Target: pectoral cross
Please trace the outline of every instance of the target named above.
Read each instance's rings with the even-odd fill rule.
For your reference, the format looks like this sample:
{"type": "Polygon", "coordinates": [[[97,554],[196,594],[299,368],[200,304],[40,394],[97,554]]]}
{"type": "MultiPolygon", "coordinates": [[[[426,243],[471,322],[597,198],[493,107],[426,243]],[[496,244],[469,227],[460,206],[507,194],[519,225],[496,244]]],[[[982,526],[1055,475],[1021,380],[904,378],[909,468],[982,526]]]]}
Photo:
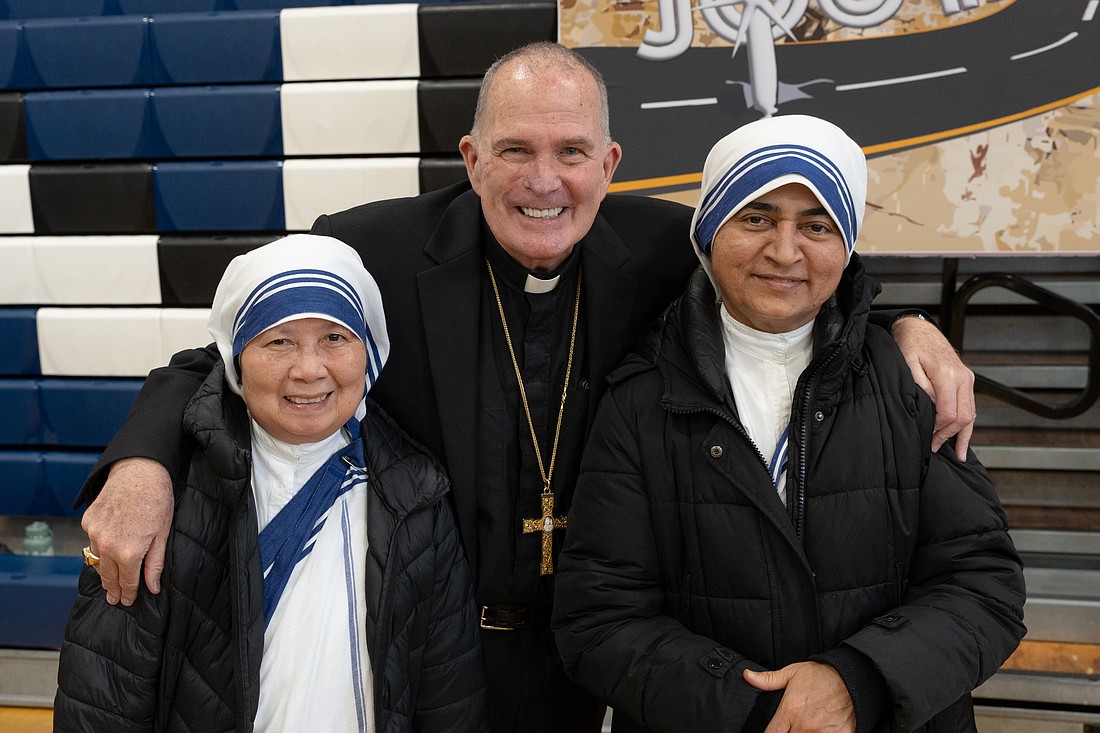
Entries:
{"type": "Polygon", "coordinates": [[[552,560],[553,530],[567,528],[568,517],[554,517],[554,494],[546,489],[541,496],[542,517],[522,520],[522,532],[525,534],[541,532],[542,536],[540,575],[550,575],[554,573],[552,560]]]}

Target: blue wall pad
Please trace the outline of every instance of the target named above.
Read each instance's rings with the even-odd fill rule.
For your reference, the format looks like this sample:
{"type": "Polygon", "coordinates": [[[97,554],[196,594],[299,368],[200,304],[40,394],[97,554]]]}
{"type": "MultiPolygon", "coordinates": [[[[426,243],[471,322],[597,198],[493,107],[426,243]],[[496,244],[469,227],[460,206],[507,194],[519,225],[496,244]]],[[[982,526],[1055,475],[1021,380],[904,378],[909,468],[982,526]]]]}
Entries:
{"type": "Polygon", "coordinates": [[[232,258],[273,241],[277,235],[259,236],[217,236],[165,235],[158,239],[157,252],[160,280],[162,304],[167,307],[188,307],[192,306],[209,307],[212,303],[218,282],[232,258]]]}
{"type": "Polygon", "coordinates": [[[27,146],[24,113],[22,96],[17,93],[0,93],[0,162],[21,162],[27,160],[27,146]]]}
{"type": "Polygon", "coordinates": [[[78,581],[83,565],[83,558],[71,556],[30,556],[14,555],[0,555],[0,608],[4,609],[4,622],[0,626],[0,648],[56,649],[60,647],[69,615],[77,594],[78,581]]]}
{"type": "Polygon", "coordinates": [[[154,172],[156,199],[156,221],[160,232],[175,231],[213,232],[218,231],[255,231],[285,230],[281,161],[216,161],[212,162],[170,162],[156,164],[154,172]]]}
{"type": "Polygon", "coordinates": [[[61,17],[96,16],[114,14],[119,12],[116,0],[0,0],[0,19],[23,19],[61,17]]]}
{"type": "Polygon", "coordinates": [[[155,154],[150,93],[147,89],[94,89],[90,90],[29,92],[25,96],[28,151],[32,161],[125,158],[154,158],[155,154]]]}
{"type": "Polygon", "coordinates": [[[37,380],[31,379],[0,379],[0,415],[4,416],[0,421],[0,444],[17,445],[35,445],[41,443],[42,417],[39,407],[37,380]]]}
{"type": "Polygon", "coordinates": [[[144,85],[152,85],[152,62],[147,19],[142,16],[98,17],[28,20],[23,25],[23,35],[30,61],[43,87],[94,87],[144,85]]]}
{"type": "Polygon", "coordinates": [[[133,402],[144,381],[139,379],[108,380],[104,379],[41,379],[38,385],[40,412],[42,416],[42,434],[45,444],[102,449],[122,426],[133,402]]]}
{"type": "Polygon", "coordinates": [[[20,80],[17,75],[18,66],[23,57],[24,49],[22,45],[21,24],[17,22],[0,20],[0,88],[18,88],[20,80]]]}
{"type": "Polygon", "coordinates": [[[0,20],[6,19],[116,15],[121,14],[162,14],[172,12],[195,12],[209,10],[220,11],[270,9],[328,6],[376,4],[393,0],[0,0],[0,20]]]}
{"type": "Polygon", "coordinates": [[[0,514],[78,517],[82,510],[72,510],[72,504],[99,457],[99,452],[78,452],[19,450],[0,450],[0,514]]]}
{"type": "Polygon", "coordinates": [[[174,158],[277,157],[283,154],[279,85],[242,85],[228,87],[224,86],[160,88],[154,91],[151,99],[160,158],[174,158]]]}
{"type": "Polygon", "coordinates": [[[32,376],[40,374],[41,370],[37,338],[36,316],[37,308],[0,308],[0,343],[4,344],[4,348],[0,349],[0,374],[32,376]]]}
{"type": "Polygon", "coordinates": [[[84,482],[90,474],[99,457],[100,452],[71,452],[49,451],[44,453],[44,474],[49,497],[41,496],[28,514],[55,514],[59,516],[79,517],[82,513],[82,509],[75,510],[71,508],[84,482]],[[42,506],[57,506],[53,512],[41,511],[42,506]]]}
{"type": "Polygon", "coordinates": [[[223,4],[220,0],[116,0],[121,14],[138,15],[155,15],[157,24],[170,14],[179,13],[202,12],[220,10],[223,4]]]}
{"type": "Polygon", "coordinates": [[[275,9],[299,7],[322,7],[357,4],[346,0],[222,0],[224,9],[233,10],[252,10],[275,9]]]}
{"type": "Polygon", "coordinates": [[[75,166],[31,165],[29,177],[35,234],[135,234],[156,232],[156,220],[152,165],[141,163],[120,163],[116,164],[86,164],[75,166]]]}
{"type": "Polygon", "coordinates": [[[279,14],[278,10],[263,10],[196,14],[158,15],[151,27],[154,71],[157,85],[277,82],[282,80],[279,14]]]}
{"type": "MultiPolygon", "coordinates": [[[[1,450],[0,455],[0,514],[18,515],[27,514],[36,506],[36,496],[46,496],[48,501],[38,503],[55,505],[46,486],[44,464],[41,452],[30,450],[1,450]]],[[[55,514],[59,507],[53,506],[53,511],[41,512],[48,515],[55,514]]]]}
{"type": "Polygon", "coordinates": [[[555,41],[557,37],[557,5],[552,2],[533,3],[477,3],[421,4],[417,11],[418,18],[421,78],[469,76],[480,77],[496,59],[514,49],[533,41],[555,41]]]}

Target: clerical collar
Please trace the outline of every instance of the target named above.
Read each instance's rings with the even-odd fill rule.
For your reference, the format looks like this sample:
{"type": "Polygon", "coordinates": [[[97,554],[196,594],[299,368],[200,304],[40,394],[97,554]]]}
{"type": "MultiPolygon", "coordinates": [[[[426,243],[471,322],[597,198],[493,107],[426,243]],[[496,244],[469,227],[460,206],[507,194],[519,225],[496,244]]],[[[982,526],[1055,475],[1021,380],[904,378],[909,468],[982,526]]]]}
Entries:
{"type": "Polygon", "coordinates": [[[524,287],[524,292],[537,294],[551,292],[556,288],[560,280],[560,274],[545,278],[536,275],[532,273],[528,273],[524,287]]]}
{"type": "Polygon", "coordinates": [[[532,273],[518,263],[493,239],[487,249],[486,253],[498,279],[506,283],[508,287],[516,291],[531,294],[539,294],[553,292],[561,282],[572,281],[580,261],[579,247],[575,247],[563,263],[553,272],[532,273]]]}

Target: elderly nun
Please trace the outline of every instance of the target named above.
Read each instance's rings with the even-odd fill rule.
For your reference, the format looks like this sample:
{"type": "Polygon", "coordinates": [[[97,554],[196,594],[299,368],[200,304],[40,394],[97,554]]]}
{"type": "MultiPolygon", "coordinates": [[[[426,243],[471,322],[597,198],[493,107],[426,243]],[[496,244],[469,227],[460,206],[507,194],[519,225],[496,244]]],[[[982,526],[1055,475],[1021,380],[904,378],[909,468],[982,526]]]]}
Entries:
{"type": "Polygon", "coordinates": [[[614,731],[681,732],[785,730],[973,730],[971,690],[994,673],[1023,637],[1024,584],[1020,563],[989,477],[972,453],[961,463],[953,450],[931,451],[935,406],[917,385],[888,332],[867,322],[871,302],[879,289],[853,251],[864,214],[868,166],[858,145],[834,124],[808,116],[779,116],[750,123],[717,142],[706,162],[691,238],[701,263],[684,294],[612,377],[587,445],[560,564],[554,615],[556,638],[568,673],[615,709],[614,731]]]}
{"type": "Polygon", "coordinates": [[[91,548],[62,648],[55,711],[55,730],[304,731],[484,731],[484,692],[470,577],[449,504],[447,479],[438,463],[423,452],[366,395],[386,361],[389,342],[379,289],[353,249],[329,237],[296,234],[234,258],[219,284],[207,324],[223,360],[193,399],[185,415],[185,428],[193,442],[188,471],[176,481],[176,503],[160,594],[141,593],[133,607],[109,605],[103,598],[91,548]]]}

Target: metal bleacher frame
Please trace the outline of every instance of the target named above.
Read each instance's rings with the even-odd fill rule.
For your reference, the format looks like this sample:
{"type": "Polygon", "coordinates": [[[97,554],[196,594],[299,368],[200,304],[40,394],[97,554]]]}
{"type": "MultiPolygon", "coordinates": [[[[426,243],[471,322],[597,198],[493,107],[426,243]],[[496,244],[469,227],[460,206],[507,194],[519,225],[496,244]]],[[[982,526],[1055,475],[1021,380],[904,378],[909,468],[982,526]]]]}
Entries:
{"type": "Polygon", "coordinates": [[[1084,387],[1076,397],[1063,404],[1051,404],[1034,398],[1025,392],[993,378],[980,374],[976,375],[976,390],[993,395],[1006,402],[1041,416],[1056,419],[1073,417],[1082,414],[1094,405],[1100,396],[1100,317],[1089,307],[1034,283],[1027,279],[1011,273],[989,272],[974,275],[956,290],[957,259],[949,258],[944,263],[943,301],[941,307],[941,327],[957,350],[963,349],[967,306],[973,297],[986,288],[999,287],[1023,296],[1053,313],[1071,317],[1083,323],[1090,331],[1086,377],[1084,387]]]}

